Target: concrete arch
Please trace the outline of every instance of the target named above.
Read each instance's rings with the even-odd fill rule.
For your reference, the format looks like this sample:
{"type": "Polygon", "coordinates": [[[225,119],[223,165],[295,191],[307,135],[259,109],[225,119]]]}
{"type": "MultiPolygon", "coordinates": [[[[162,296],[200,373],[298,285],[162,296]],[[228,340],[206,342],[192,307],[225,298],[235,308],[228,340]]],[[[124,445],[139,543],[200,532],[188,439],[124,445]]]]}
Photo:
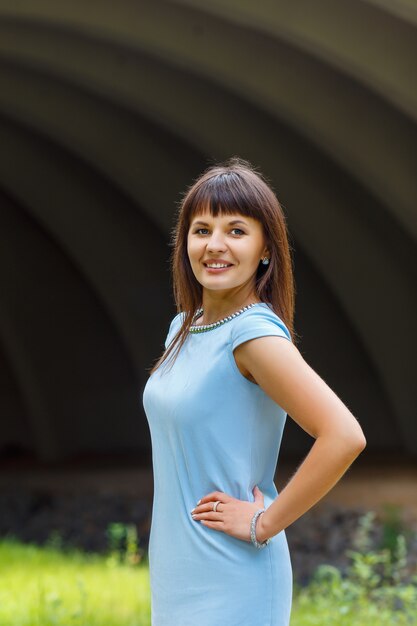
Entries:
{"type": "Polygon", "coordinates": [[[337,4],[329,0],[319,0],[313,4],[307,0],[291,3],[270,1],[256,5],[248,0],[172,0],[174,3],[207,13],[235,24],[267,34],[300,50],[358,82],[416,122],[417,115],[417,91],[406,75],[405,69],[412,71],[410,60],[417,52],[415,29],[417,22],[416,4],[410,3],[410,14],[400,11],[401,4],[376,0],[339,0],[337,4]],[[388,42],[395,44],[395,54],[390,53],[388,42]]]}
{"type": "MultiPolygon", "coordinates": [[[[396,216],[416,238],[417,225],[414,215],[417,192],[410,161],[416,138],[415,126],[368,90],[319,61],[280,41],[247,29],[242,40],[239,27],[218,18],[170,2],[156,5],[150,2],[120,4],[115,15],[105,0],[100,1],[100,12],[94,5],[75,2],[63,8],[45,0],[34,9],[30,7],[29,17],[33,21],[42,20],[52,24],[78,29],[108,43],[118,40],[167,62],[176,64],[178,68],[204,76],[254,104],[273,116],[278,113],[285,123],[300,132],[371,191],[382,202],[395,209],[396,216]],[[363,116],[363,110],[373,110],[373,116],[363,116]],[[351,119],[355,119],[355,134],[351,128],[351,119]]],[[[11,14],[28,17],[26,5],[24,1],[11,14]]]]}
{"type": "MultiPolygon", "coordinates": [[[[308,173],[304,176],[305,194],[323,212],[319,222],[328,224],[333,235],[329,241],[324,232],[316,228],[318,213],[311,222],[303,210],[297,211],[295,204],[290,217],[296,236],[316,265],[329,282],[348,312],[364,342],[367,346],[384,385],[390,391],[389,396],[393,401],[395,381],[387,358],[381,350],[380,337],[381,330],[370,320],[370,328],[364,328],[361,307],[355,311],[355,302],[368,303],[369,308],[375,305],[375,293],[369,298],[368,280],[380,275],[381,269],[386,265],[385,276],[391,276],[390,283],[398,288],[393,302],[400,302],[402,297],[407,298],[401,309],[407,313],[409,309],[407,301],[412,290],[412,276],[409,268],[400,266],[396,269],[385,257],[385,244],[380,238],[374,241],[375,233],[370,233],[367,224],[362,223],[361,215],[353,211],[347,199],[350,195],[353,206],[358,206],[357,189],[349,189],[347,180],[342,178],[341,173],[333,170],[337,188],[331,190],[329,185],[323,197],[318,197],[312,165],[318,154],[309,156],[308,148],[304,145],[302,153],[308,164],[304,170],[308,173]],[[368,268],[369,278],[364,273],[359,256],[357,270],[365,281],[360,289],[357,279],[352,280],[352,263],[347,267],[340,265],[338,275],[328,276],[337,249],[332,246],[341,246],[348,232],[358,251],[359,232],[362,238],[361,248],[366,258],[372,245],[374,269],[368,268]],[[343,203],[338,196],[343,181],[345,186],[343,203]],[[337,242],[336,230],[342,235],[342,241],[337,242]],[[341,280],[342,271],[346,276],[341,280]]],[[[282,189],[287,188],[291,197],[295,198],[300,195],[296,164],[291,161],[287,150],[284,160],[279,162],[282,178],[282,189]]],[[[251,155],[256,149],[255,143],[262,146],[263,159],[268,152],[266,147],[271,139],[271,120],[265,121],[260,115],[256,139],[250,147],[251,155]]],[[[198,134],[199,146],[206,146],[206,153],[219,152],[219,147],[212,146],[213,130],[207,125],[203,129],[196,119],[189,135],[198,134]]],[[[224,94],[221,103],[221,116],[225,119],[227,102],[229,106],[228,122],[231,128],[246,125],[242,119],[238,121],[233,105],[233,99],[224,94]]],[[[190,103],[190,92],[183,90],[187,95],[177,113],[181,113],[178,126],[181,130],[187,121],[193,123],[190,115],[187,120],[187,102],[191,109],[194,103],[190,103]]],[[[200,111],[207,111],[207,120],[215,121],[208,111],[208,106],[213,111],[213,101],[199,97],[198,107],[200,111]]],[[[404,399],[396,410],[398,416],[412,411],[412,401],[404,399]]],[[[415,441],[407,434],[410,422],[405,418],[399,418],[404,425],[404,440],[415,441]]],[[[409,389],[409,382],[402,371],[398,376],[398,384],[409,389]]],[[[256,126],[252,108],[247,107],[247,120],[251,119],[253,133],[256,126]]],[[[409,335],[412,322],[410,310],[410,320],[404,320],[404,332],[409,335]]],[[[248,140],[240,143],[240,153],[248,151],[248,140]]],[[[385,292],[380,289],[379,293],[381,297],[380,310],[385,306],[385,292]]],[[[288,129],[281,129],[281,135],[287,130],[286,146],[290,145],[288,129]]],[[[370,218],[368,207],[373,204],[372,198],[367,198],[366,209],[370,218]]],[[[240,102],[239,111],[241,118],[244,111],[244,104],[240,102]]],[[[395,342],[394,346],[386,346],[388,352],[399,345],[395,342]]],[[[299,161],[301,149],[293,155],[299,161]]],[[[398,363],[404,357],[398,352],[398,363]]],[[[234,145],[239,145],[239,141],[234,136],[234,145]]],[[[223,133],[223,138],[227,143],[228,137],[223,133]]],[[[272,179],[277,179],[276,174],[272,173],[272,179]]],[[[320,195],[325,190],[321,186],[320,195]]],[[[273,163],[273,154],[269,158],[273,163]]],[[[164,86],[161,80],[159,87],[164,86]]]]}
{"type": "Polygon", "coordinates": [[[107,310],[121,331],[126,347],[137,372],[141,371],[144,355],[141,351],[146,348],[140,328],[151,321],[139,307],[140,298],[135,285],[140,285],[144,293],[153,296],[156,290],[154,281],[165,279],[162,266],[156,266],[154,277],[150,277],[142,263],[143,255],[163,257],[167,253],[157,231],[146,217],[104,179],[90,171],[61,147],[57,151],[50,142],[47,149],[43,149],[44,140],[14,126],[9,118],[2,131],[3,149],[7,154],[0,164],[0,170],[4,187],[21,202],[30,207],[31,215],[46,228],[74,260],[95,288],[107,310]],[[31,172],[25,178],[25,187],[21,186],[21,173],[10,156],[13,152],[18,157],[20,167],[31,172]],[[113,247],[123,251],[123,257],[117,265],[108,253],[113,247]],[[100,224],[100,237],[97,236],[97,224],[100,224]],[[138,246],[134,233],[142,244],[138,246]],[[91,240],[95,240],[95,247],[91,248],[91,240]],[[47,187],[50,180],[54,182],[47,187]]]}
{"type": "MultiPolygon", "coordinates": [[[[117,11],[106,2],[58,7],[45,0],[32,9],[25,1],[9,10],[3,24],[0,50],[5,88],[0,90],[0,106],[15,154],[27,168],[34,165],[38,148],[48,139],[65,165],[65,176],[49,156],[41,163],[56,181],[54,191],[65,209],[59,220],[53,212],[33,179],[24,191],[12,163],[2,162],[0,177],[54,233],[83,267],[111,310],[135,358],[137,372],[155,356],[151,341],[140,333],[135,316],[140,305],[113,279],[103,278],[103,265],[109,273],[115,271],[97,240],[92,251],[87,248],[94,236],[92,226],[104,220],[103,232],[124,256],[125,268],[143,264],[143,258],[168,256],[163,241],[171,226],[173,200],[205,164],[205,156],[221,159],[235,152],[260,165],[275,186],[287,212],[291,232],[313,266],[347,316],[401,428],[404,448],[416,454],[417,432],[413,417],[415,404],[411,366],[415,354],[412,310],[415,279],[415,233],[412,208],[414,179],[410,174],[410,153],[416,130],[410,115],[385,95],[388,83],[376,85],[346,57],[344,71],[323,54],[313,53],[302,37],[266,34],[259,25],[244,29],[224,15],[207,16],[208,7],[199,2],[198,10],[173,3],[119,3],[117,11]],[[316,99],[326,93],[323,110],[309,118],[304,102],[293,102],[305,77],[314,83],[316,99]],[[287,95],[273,82],[274,54],[299,70],[287,95]],[[367,121],[365,114],[372,110],[380,121],[362,127],[361,136],[352,137],[342,122],[348,118],[347,102],[367,121]],[[236,56],[244,53],[248,40],[257,45],[258,66],[251,69],[266,68],[264,73],[236,71],[236,56]],[[59,187],[88,206],[89,229],[81,229],[82,213],[71,223],[65,215],[72,205],[61,194],[59,187]],[[102,185],[113,190],[104,210],[96,201],[104,195],[96,190],[102,185]],[[126,140],[125,150],[116,159],[111,145],[119,136],[126,140]],[[394,150],[387,153],[377,147],[381,138],[389,143],[395,137],[394,150]],[[134,161],[142,152],[141,175],[135,176],[134,161]],[[73,110],[79,112],[78,124],[68,125],[73,110]],[[222,46],[214,48],[213,32],[219,33],[222,46]],[[334,117],[328,120],[336,84],[334,117]],[[120,203],[129,208],[122,215],[113,208],[120,203]],[[175,37],[163,35],[178,26],[175,37]],[[225,40],[232,54],[225,55],[225,40]],[[36,91],[39,100],[28,97],[36,91]],[[47,28],[50,38],[41,37],[47,28]],[[367,149],[357,158],[361,146],[367,149]]],[[[134,276],[146,292],[158,298],[144,271],[134,276]]],[[[412,94],[405,90],[400,98],[408,108],[412,94]]],[[[156,282],[168,279],[159,266],[156,282]]],[[[285,67],[277,78],[285,85],[285,67]]],[[[288,34],[289,25],[283,22],[281,30],[288,34]]],[[[218,2],[209,9],[219,11],[218,2]]]]}
{"type": "MultiPolygon", "coordinates": [[[[1,249],[0,278],[2,297],[0,317],[0,333],[26,408],[26,415],[31,421],[32,445],[40,457],[49,460],[59,458],[75,450],[91,448],[93,443],[98,447],[120,446],[117,436],[107,425],[116,409],[119,423],[127,428],[132,418],[128,391],[135,386],[136,378],[128,358],[121,348],[118,335],[79,273],[63,252],[22,207],[7,200],[3,193],[0,214],[2,244],[1,249]]],[[[136,443],[141,441],[136,430],[136,443]]],[[[3,444],[4,431],[0,437],[3,444]]]]}

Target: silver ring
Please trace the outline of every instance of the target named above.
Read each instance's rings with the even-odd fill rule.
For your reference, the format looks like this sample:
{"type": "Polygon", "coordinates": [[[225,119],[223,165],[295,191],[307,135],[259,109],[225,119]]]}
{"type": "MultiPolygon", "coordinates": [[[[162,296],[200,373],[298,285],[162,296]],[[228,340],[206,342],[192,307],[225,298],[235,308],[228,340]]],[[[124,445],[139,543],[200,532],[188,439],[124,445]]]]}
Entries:
{"type": "Polygon", "coordinates": [[[214,511],[216,512],[217,511],[217,507],[220,502],[221,504],[221,501],[217,501],[215,503],[214,501],[213,510],[214,511]]]}

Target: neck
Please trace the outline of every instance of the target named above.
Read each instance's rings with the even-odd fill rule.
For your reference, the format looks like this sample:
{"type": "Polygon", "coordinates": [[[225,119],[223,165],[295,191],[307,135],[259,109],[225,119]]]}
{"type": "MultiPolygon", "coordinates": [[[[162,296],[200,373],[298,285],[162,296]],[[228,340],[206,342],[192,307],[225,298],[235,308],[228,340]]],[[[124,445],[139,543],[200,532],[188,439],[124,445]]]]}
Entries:
{"type": "Polygon", "coordinates": [[[238,299],[231,301],[223,301],[216,303],[211,302],[209,303],[203,301],[203,315],[198,318],[199,325],[207,325],[218,321],[236,312],[245,306],[253,303],[262,301],[256,295],[252,294],[251,296],[244,299],[238,299]]]}

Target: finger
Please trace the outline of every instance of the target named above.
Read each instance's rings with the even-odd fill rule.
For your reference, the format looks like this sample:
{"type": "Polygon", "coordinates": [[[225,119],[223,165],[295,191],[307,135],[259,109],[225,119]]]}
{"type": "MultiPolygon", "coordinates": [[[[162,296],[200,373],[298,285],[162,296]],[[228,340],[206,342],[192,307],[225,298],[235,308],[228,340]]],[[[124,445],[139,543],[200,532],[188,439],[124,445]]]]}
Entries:
{"type": "Polygon", "coordinates": [[[253,492],[255,499],[256,502],[263,502],[264,500],[264,496],[262,492],[256,484],[253,490],[253,492]]]}
{"type": "Polygon", "coordinates": [[[216,491],[208,494],[204,496],[201,499],[197,504],[201,505],[202,504],[212,500],[224,500],[229,497],[228,495],[222,492],[216,491]]]}
{"type": "Polygon", "coordinates": [[[211,511],[207,511],[199,514],[193,514],[193,518],[199,520],[207,520],[219,522],[223,520],[218,512],[211,511]]]}
{"type": "Polygon", "coordinates": [[[219,522],[206,520],[201,520],[201,524],[212,529],[224,532],[224,526],[223,522],[219,522]]]}
{"type": "MultiPolygon", "coordinates": [[[[191,512],[193,514],[199,514],[210,511],[213,511],[213,501],[211,501],[205,504],[199,504],[201,505],[195,507],[191,512]]],[[[217,507],[216,511],[221,512],[224,510],[221,508],[223,503],[221,503],[217,505],[217,507]]]]}
{"type": "MultiPolygon", "coordinates": [[[[223,511],[223,503],[221,502],[217,505],[216,510],[217,511],[214,511],[213,507],[214,505],[213,501],[208,502],[210,503],[205,504],[200,512],[209,512],[207,511],[221,512],[223,511]]],[[[198,507],[199,509],[201,508],[199,507],[198,507]]]]}

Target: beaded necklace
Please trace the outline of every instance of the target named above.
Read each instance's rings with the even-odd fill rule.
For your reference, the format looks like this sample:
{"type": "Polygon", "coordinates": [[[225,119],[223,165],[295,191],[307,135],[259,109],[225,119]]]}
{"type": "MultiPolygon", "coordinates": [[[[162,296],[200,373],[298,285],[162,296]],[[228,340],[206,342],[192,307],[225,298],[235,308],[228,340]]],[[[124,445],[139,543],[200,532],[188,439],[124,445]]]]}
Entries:
{"type": "MultiPolygon", "coordinates": [[[[194,325],[190,326],[189,332],[193,333],[197,333],[204,332],[212,330],[229,321],[236,317],[245,311],[251,308],[255,305],[261,302],[255,302],[245,306],[241,309],[234,313],[216,322],[206,325],[194,325]]],[[[203,314],[203,308],[199,308],[194,318],[194,321],[203,314]]]]}

